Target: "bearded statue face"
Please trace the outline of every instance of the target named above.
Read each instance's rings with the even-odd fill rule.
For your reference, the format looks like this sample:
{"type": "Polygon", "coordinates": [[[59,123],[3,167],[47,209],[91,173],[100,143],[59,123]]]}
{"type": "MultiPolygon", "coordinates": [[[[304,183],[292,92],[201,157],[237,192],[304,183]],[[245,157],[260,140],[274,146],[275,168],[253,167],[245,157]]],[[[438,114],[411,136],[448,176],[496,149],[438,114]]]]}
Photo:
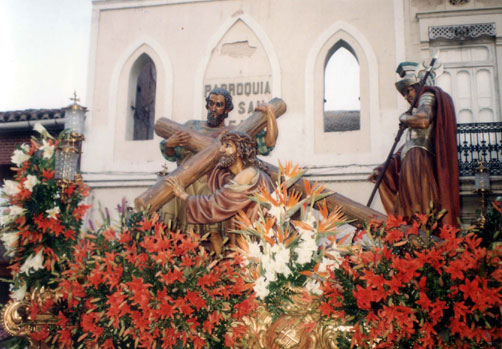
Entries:
{"type": "Polygon", "coordinates": [[[221,125],[224,120],[228,115],[227,110],[226,112],[225,98],[223,95],[211,94],[207,101],[206,107],[208,111],[207,116],[207,122],[208,126],[213,127],[217,127],[221,125]]]}
{"type": "Polygon", "coordinates": [[[217,167],[220,168],[224,168],[224,169],[228,168],[234,164],[236,162],[237,158],[237,154],[235,153],[228,155],[222,155],[219,160],[217,164],[217,167]]]}
{"type": "Polygon", "coordinates": [[[237,153],[237,149],[235,144],[231,141],[224,141],[220,149],[221,156],[218,162],[217,167],[220,168],[228,168],[233,165],[236,161],[238,156],[237,153]]]}

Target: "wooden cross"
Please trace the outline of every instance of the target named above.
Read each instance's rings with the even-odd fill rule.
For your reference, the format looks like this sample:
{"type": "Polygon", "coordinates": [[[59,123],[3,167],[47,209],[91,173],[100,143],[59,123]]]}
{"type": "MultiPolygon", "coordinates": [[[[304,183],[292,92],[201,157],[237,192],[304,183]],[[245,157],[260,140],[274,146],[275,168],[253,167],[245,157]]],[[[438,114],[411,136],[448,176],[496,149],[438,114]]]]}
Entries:
{"type": "MultiPolygon", "coordinates": [[[[193,183],[216,165],[219,159],[219,149],[221,145],[219,140],[202,134],[166,118],[160,118],[155,125],[155,133],[164,138],[168,138],[179,130],[187,132],[190,136],[190,141],[184,146],[196,154],[186,161],[168,176],[176,176],[185,187],[193,183]]],[[[385,220],[386,216],[381,213],[356,202],[338,193],[334,193],[326,198],[328,208],[333,209],[339,206],[348,218],[356,220],[353,224],[362,223],[371,219],[385,220]]],[[[149,209],[153,211],[157,210],[174,197],[172,189],[165,183],[164,178],[160,180],[135,200],[135,205],[137,210],[149,209]]],[[[264,113],[256,111],[232,130],[244,132],[253,137],[266,126],[267,119],[264,113]]],[[[284,114],[286,110],[286,105],[282,99],[274,98],[269,103],[272,107],[277,118],[284,114]]],[[[278,168],[264,161],[273,180],[277,180],[278,168]]],[[[293,187],[298,191],[305,195],[302,183],[297,183],[293,187]]]]}

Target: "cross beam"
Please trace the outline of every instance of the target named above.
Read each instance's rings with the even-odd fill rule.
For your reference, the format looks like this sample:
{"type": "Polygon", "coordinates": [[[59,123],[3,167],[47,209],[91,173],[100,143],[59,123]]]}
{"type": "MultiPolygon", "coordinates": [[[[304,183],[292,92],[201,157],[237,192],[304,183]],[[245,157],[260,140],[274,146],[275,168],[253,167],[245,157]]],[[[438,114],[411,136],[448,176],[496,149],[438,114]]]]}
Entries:
{"type": "MultiPolygon", "coordinates": [[[[191,136],[185,147],[197,153],[168,175],[177,177],[185,187],[193,183],[216,165],[219,159],[219,150],[220,144],[219,140],[203,135],[196,131],[185,127],[167,118],[160,118],[155,125],[155,133],[164,138],[168,138],[176,132],[182,130],[186,132],[191,136]]],[[[340,207],[347,218],[356,220],[353,224],[358,224],[371,220],[369,219],[385,220],[386,216],[379,212],[356,202],[338,193],[334,193],[326,198],[329,209],[340,207]]],[[[171,187],[167,186],[162,178],[160,180],[135,200],[135,206],[139,210],[148,208],[153,211],[157,210],[174,197],[171,187]]],[[[233,129],[247,133],[254,138],[257,133],[266,126],[266,117],[264,113],[257,111],[233,129]]],[[[277,118],[286,112],[286,105],[280,98],[274,98],[269,103],[272,107],[277,118]]],[[[273,180],[277,180],[278,169],[273,165],[265,163],[273,180]]],[[[302,183],[296,183],[293,188],[305,195],[302,183]]]]}

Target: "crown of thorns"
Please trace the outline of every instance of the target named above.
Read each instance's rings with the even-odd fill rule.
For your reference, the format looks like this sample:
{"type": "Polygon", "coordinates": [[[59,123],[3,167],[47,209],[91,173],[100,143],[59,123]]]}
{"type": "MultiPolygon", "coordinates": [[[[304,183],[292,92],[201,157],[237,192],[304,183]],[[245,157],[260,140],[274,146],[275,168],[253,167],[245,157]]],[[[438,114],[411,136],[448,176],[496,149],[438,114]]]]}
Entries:
{"type": "Polygon", "coordinates": [[[255,140],[251,138],[248,134],[238,131],[232,131],[222,136],[221,141],[223,143],[227,141],[231,141],[235,144],[237,152],[241,159],[245,162],[250,162],[256,158],[257,150],[257,145],[255,140]]]}

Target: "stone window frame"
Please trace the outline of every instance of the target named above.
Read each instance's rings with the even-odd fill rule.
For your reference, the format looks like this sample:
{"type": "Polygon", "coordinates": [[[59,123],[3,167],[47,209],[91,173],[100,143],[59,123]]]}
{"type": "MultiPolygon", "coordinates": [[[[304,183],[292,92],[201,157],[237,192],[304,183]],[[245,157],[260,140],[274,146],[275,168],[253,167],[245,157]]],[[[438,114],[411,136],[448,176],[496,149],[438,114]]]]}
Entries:
{"type": "MultiPolygon", "coordinates": [[[[353,57],[356,61],[358,65],[360,65],[358,57],[353,47],[343,39],[341,39],[335,43],[328,52],[325,59],[323,78],[324,89],[323,90],[323,96],[326,97],[326,70],[330,61],[338,50],[343,48],[347,50],[353,57]]],[[[323,107],[324,118],[323,122],[324,122],[324,133],[333,132],[338,132],[357,131],[361,129],[361,111],[359,107],[358,114],[358,127],[353,129],[345,130],[327,130],[326,119],[326,112],[325,105],[323,107]]],[[[360,73],[359,71],[359,79],[361,79],[360,73]]],[[[359,99],[361,94],[359,89],[359,99]]]]}

